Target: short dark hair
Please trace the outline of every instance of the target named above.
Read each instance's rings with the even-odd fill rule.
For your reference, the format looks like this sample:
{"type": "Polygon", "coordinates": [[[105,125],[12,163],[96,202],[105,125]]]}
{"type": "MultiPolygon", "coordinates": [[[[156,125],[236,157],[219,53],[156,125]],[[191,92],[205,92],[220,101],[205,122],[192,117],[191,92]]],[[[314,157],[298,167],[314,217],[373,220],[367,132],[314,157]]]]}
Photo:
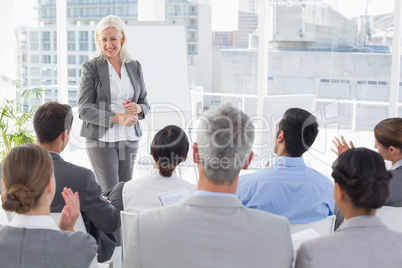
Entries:
{"type": "Polygon", "coordinates": [[[368,212],[372,209],[378,208],[384,205],[388,197],[389,191],[389,182],[392,177],[392,173],[386,170],[384,159],[378,153],[366,148],[352,148],[339,155],[339,158],[334,162],[332,176],[335,182],[346,191],[352,202],[356,207],[365,208],[368,212]]]}
{"type": "Polygon", "coordinates": [[[319,132],[318,128],[318,124],[316,121],[316,117],[309,112],[299,108],[289,108],[285,113],[282,119],[279,123],[279,129],[276,135],[279,135],[280,131],[284,132],[285,145],[285,149],[288,154],[293,157],[299,157],[303,155],[311,146],[314,142],[319,132]]]}
{"type": "Polygon", "coordinates": [[[38,108],[35,113],[33,123],[37,138],[40,143],[51,143],[56,140],[59,135],[65,130],[70,130],[72,125],[73,119],[73,115],[72,110],[70,106],[66,104],[61,104],[57,102],[47,102],[38,108]]]}
{"type": "Polygon", "coordinates": [[[184,131],[180,127],[173,125],[169,125],[157,132],[151,144],[151,153],[153,158],[157,164],[159,168],[159,172],[161,176],[167,177],[171,177],[172,174],[177,165],[184,161],[188,153],[189,149],[189,141],[184,131]]]}

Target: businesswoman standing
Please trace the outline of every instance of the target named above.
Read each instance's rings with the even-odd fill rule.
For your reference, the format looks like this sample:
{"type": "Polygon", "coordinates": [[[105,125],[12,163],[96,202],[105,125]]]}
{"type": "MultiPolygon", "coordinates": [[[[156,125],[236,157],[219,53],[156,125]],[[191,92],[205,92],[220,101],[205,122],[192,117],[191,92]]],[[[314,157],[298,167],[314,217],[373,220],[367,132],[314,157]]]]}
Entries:
{"type": "Polygon", "coordinates": [[[80,135],[86,138],[86,149],[98,182],[104,191],[112,187],[120,181],[128,181],[132,178],[135,157],[138,149],[138,142],[142,134],[138,120],[144,119],[150,108],[147,99],[147,95],[140,63],[130,58],[127,45],[128,39],[126,28],[122,20],[116,16],[111,15],[104,17],[98,24],[94,34],[97,51],[93,59],[83,63],[78,102],[79,116],[83,121],[80,135]]]}

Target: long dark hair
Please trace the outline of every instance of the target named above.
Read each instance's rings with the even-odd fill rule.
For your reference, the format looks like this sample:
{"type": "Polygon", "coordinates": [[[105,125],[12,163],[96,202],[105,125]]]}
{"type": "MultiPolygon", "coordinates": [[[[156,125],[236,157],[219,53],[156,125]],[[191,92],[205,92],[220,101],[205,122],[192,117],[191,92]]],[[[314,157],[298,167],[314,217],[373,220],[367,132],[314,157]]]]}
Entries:
{"type": "Polygon", "coordinates": [[[162,176],[170,178],[177,165],[184,161],[188,153],[189,149],[189,141],[184,131],[179,127],[174,125],[170,125],[157,132],[152,142],[151,147],[151,153],[153,158],[157,164],[159,168],[159,172],[162,176]]]}

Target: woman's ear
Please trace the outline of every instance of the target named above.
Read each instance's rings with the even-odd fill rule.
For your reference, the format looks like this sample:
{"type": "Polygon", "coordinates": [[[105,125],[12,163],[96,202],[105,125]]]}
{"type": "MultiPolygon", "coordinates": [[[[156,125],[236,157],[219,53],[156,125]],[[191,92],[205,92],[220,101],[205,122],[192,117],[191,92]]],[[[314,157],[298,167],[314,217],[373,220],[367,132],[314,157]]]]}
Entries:
{"type": "Polygon", "coordinates": [[[393,146],[389,146],[388,151],[393,155],[400,153],[400,150],[393,146]]]}
{"type": "Polygon", "coordinates": [[[339,201],[344,199],[345,192],[343,188],[337,183],[335,181],[334,186],[334,190],[333,194],[335,202],[339,202],[339,201]]]}

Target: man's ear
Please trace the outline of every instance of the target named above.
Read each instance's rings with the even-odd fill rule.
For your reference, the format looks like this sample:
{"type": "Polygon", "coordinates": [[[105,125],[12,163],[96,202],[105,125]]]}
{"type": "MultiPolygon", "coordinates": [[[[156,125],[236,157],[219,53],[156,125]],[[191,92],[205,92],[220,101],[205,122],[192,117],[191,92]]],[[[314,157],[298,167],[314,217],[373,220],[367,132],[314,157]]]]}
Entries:
{"type": "Polygon", "coordinates": [[[67,138],[69,131],[70,130],[66,129],[60,134],[63,141],[67,138]]]}
{"type": "Polygon", "coordinates": [[[253,151],[251,151],[249,156],[243,168],[242,169],[246,170],[249,166],[254,156],[254,155],[253,151]]]}
{"type": "Polygon", "coordinates": [[[196,142],[193,145],[193,159],[194,163],[198,164],[200,160],[199,157],[198,150],[198,146],[196,142]]]}
{"type": "Polygon", "coordinates": [[[277,141],[278,143],[282,143],[284,141],[285,135],[283,131],[284,130],[281,130],[278,135],[277,137],[277,141]]]}

